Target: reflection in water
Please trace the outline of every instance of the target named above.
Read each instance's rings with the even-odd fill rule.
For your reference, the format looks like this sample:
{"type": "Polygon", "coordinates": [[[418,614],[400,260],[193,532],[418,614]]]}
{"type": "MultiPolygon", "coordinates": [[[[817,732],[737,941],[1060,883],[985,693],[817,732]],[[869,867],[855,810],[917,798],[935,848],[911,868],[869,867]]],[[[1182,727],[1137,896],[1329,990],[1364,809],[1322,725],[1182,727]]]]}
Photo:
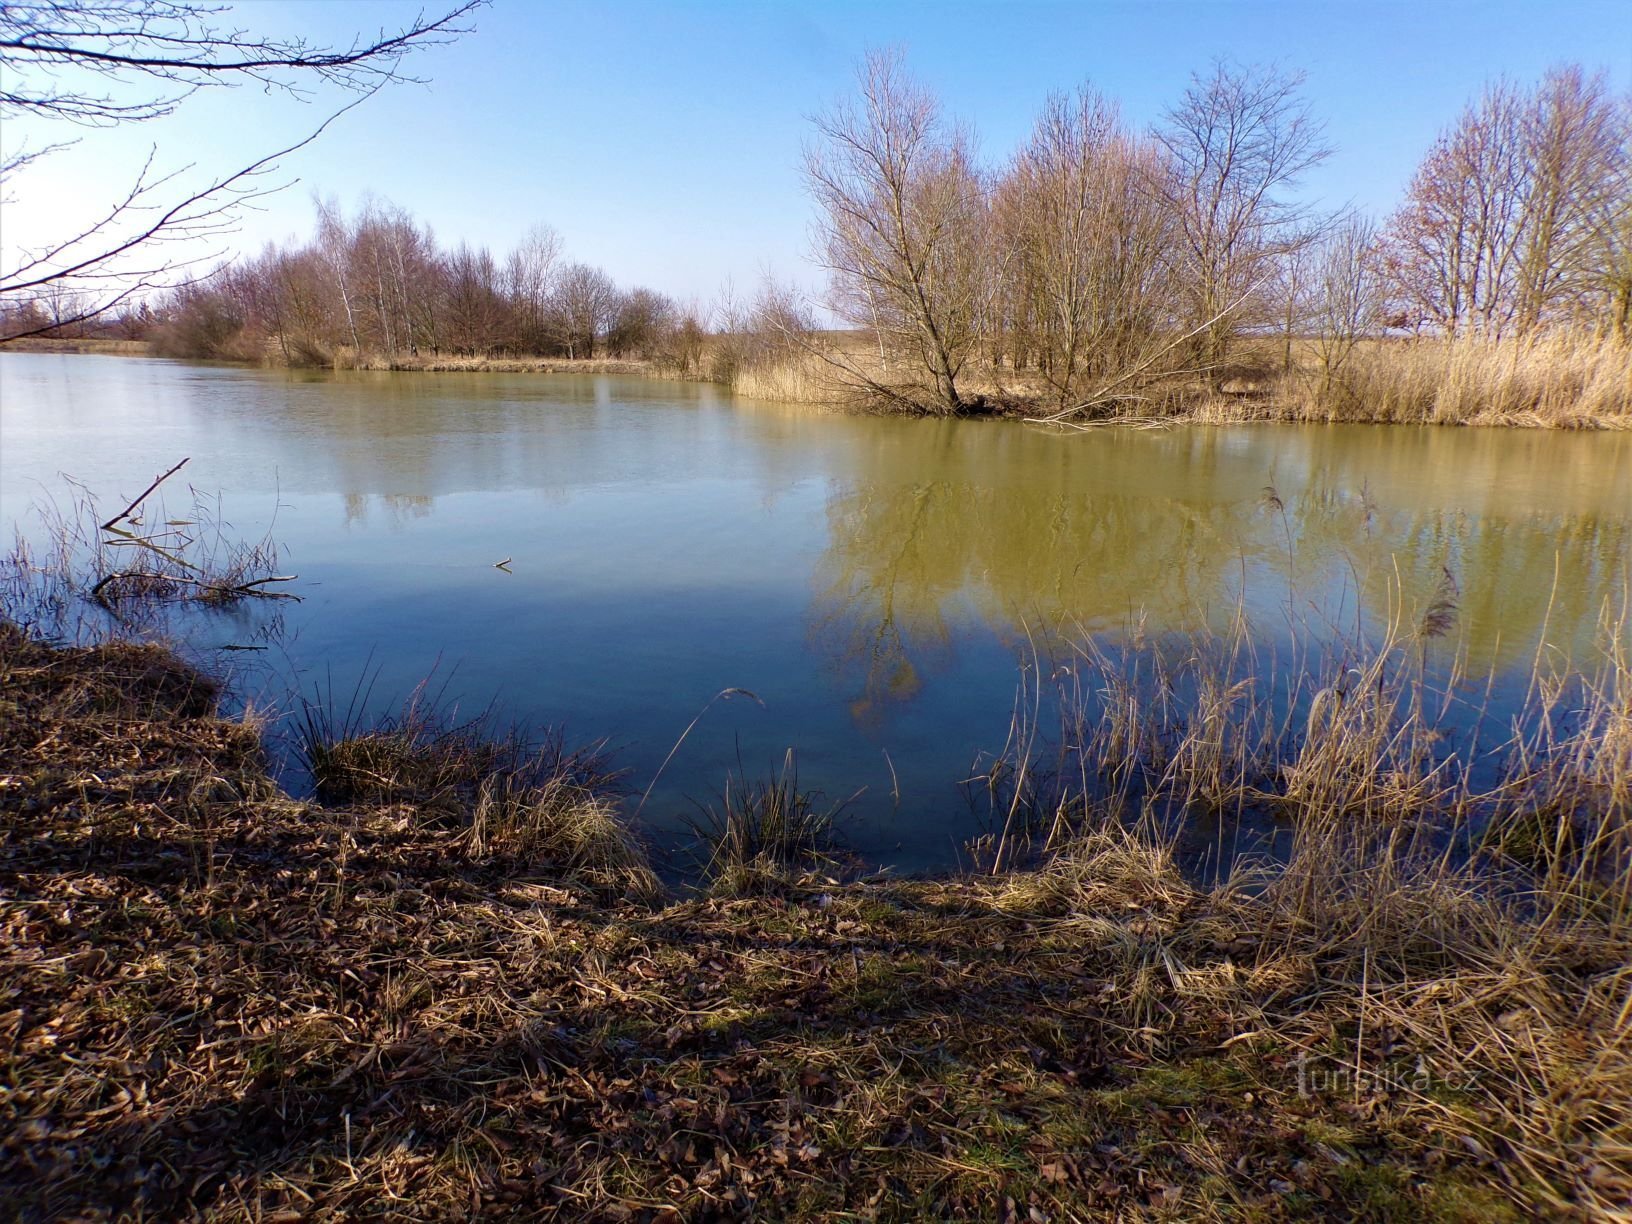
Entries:
{"type": "Polygon", "coordinates": [[[1177,431],[1171,434],[1097,434],[1087,455],[1079,438],[939,422],[855,451],[855,476],[840,480],[828,506],[829,543],[819,570],[813,620],[817,639],[844,673],[858,712],[916,697],[924,670],[946,660],[961,625],[979,621],[1012,641],[1040,632],[1102,633],[1135,625],[1154,634],[1219,628],[1243,605],[1264,633],[1284,624],[1339,630],[1416,624],[1451,574],[1458,594],[1457,645],[1467,669],[1496,672],[1530,659],[1541,636],[1565,654],[1584,648],[1632,578],[1632,497],[1617,466],[1619,439],[1599,439],[1608,455],[1573,446],[1549,451],[1495,432],[1365,429],[1177,431]]]}
{"type": "MultiPolygon", "coordinates": [[[[290,688],[350,687],[366,672],[383,711],[435,669],[469,710],[496,700],[503,715],[614,739],[634,777],[648,780],[702,704],[726,686],[748,687],[765,701],[716,706],[669,766],[644,813],[658,821],[689,814],[737,763],[772,765],[797,746],[802,781],[838,796],[864,785],[857,848],[905,867],[945,863],[974,828],[956,786],[977,754],[1002,744],[1016,691],[1016,654],[1048,654],[1053,634],[1116,636],[1132,624],[1153,640],[1230,622],[1239,606],[1271,646],[1302,625],[1344,630],[1418,618],[1450,571],[1459,587],[1457,621],[1434,655],[1458,653],[1470,672],[1525,670],[1540,638],[1563,653],[1590,641],[1602,608],[1632,585],[1632,436],[1412,427],[1272,426],[1062,435],[1008,423],[855,418],[750,402],[695,384],[559,376],[287,373],[108,358],[0,354],[0,511],[9,527],[62,469],[117,505],[185,454],[194,483],[223,493],[234,530],[249,539],[271,530],[302,583],[280,649],[255,656],[285,669],[284,689],[253,695],[286,710],[290,688]]],[[[226,624],[200,650],[242,642],[226,624]]]]}
{"type": "Polygon", "coordinates": [[[372,507],[377,506],[384,512],[385,520],[394,529],[401,529],[412,520],[426,518],[434,509],[434,498],[421,494],[388,494],[372,495],[349,492],[344,495],[344,518],[348,526],[367,524],[372,507]]]}

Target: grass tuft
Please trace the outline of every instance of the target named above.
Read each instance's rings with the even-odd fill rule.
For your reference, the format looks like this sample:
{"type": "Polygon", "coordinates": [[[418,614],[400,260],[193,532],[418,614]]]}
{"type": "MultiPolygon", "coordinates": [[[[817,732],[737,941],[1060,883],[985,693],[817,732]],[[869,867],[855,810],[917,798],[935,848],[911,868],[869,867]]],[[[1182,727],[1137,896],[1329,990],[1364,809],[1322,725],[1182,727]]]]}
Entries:
{"type": "Polygon", "coordinates": [[[518,730],[494,734],[487,715],[461,723],[440,709],[422,682],[399,715],[362,727],[370,686],[359,684],[343,712],[332,702],[305,701],[296,731],[298,753],[309,770],[317,800],[331,806],[390,806],[405,813],[420,827],[455,831],[457,852],[478,860],[551,867],[566,880],[634,898],[655,899],[662,891],[644,850],[622,816],[618,802],[621,775],[599,744],[569,749],[559,732],[548,733],[541,745],[530,745],[518,730]]]}
{"type": "Polygon", "coordinates": [[[699,848],[697,856],[702,875],[716,891],[731,895],[745,895],[770,888],[831,861],[836,844],[834,823],[846,805],[821,806],[821,795],[800,789],[794,755],[790,749],[779,773],[764,780],[749,781],[743,773],[728,776],[717,803],[703,806],[689,825],[699,848]]]}

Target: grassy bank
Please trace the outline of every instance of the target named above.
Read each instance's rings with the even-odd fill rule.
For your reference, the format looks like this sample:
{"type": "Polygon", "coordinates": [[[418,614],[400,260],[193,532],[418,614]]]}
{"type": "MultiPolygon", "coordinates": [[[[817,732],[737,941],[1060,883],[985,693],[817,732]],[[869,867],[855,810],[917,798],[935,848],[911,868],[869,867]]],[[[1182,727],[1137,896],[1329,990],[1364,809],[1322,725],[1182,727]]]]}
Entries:
{"type": "MultiPolygon", "coordinates": [[[[961,385],[980,410],[1029,419],[1056,419],[1063,425],[1199,423],[1219,424],[1249,421],[1440,424],[1588,429],[1632,429],[1632,346],[1607,339],[1567,336],[1490,342],[1471,337],[1453,341],[1431,338],[1363,341],[1331,368],[1313,340],[1294,343],[1289,365],[1283,340],[1266,338],[1244,344],[1229,368],[1203,378],[1193,371],[1084,379],[1064,401],[1037,371],[970,364],[961,385]]],[[[854,337],[740,372],[736,391],[756,397],[897,412],[927,398],[926,389],[903,362],[884,363],[864,340],[854,337]]]]}
{"type": "Polygon", "coordinates": [[[411,372],[537,373],[598,374],[657,377],[676,377],[672,370],[667,372],[655,363],[637,358],[578,358],[502,357],[355,354],[341,353],[334,358],[334,368],[411,372]]]}
{"type": "Polygon", "coordinates": [[[1384,871],[1321,844],[1257,887],[1189,883],[1154,834],[1081,827],[1035,870],[939,880],[839,883],[797,876],[747,897],[660,895],[596,770],[574,754],[489,755],[410,723],[362,735],[327,730],[324,803],[290,800],[267,779],[256,727],[216,717],[211,684],[153,647],[50,648],[0,627],[0,961],[0,1184],[24,1219],[401,1217],[1036,1219],[1632,1219],[1632,941],[1620,908],[1561,876],[1538,892],[1479,888],[1446,867],[1384,871]]]}

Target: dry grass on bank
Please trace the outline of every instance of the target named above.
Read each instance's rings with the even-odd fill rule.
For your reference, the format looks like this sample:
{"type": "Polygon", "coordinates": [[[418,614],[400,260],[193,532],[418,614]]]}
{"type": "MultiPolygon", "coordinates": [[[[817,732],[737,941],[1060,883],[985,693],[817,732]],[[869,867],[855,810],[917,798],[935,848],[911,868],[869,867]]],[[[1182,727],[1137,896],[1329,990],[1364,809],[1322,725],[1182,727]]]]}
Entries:
{"type": "Polygon", "coordinates": [[[857,390],[841,381],[833,367],[813,354],[798,354],[742,367],[734,372],[730,385],[736,394],[752,398],[789,403],[842,406],[858,400],[857,390]]]}
{"type": "Polygon", "coordinates": [[[354,354],[348,350],[341,350],[332,358],[335,369],[435,372],[596,374],[665,377],[653,363],[640,359],[452,356],[354,354]]]}
{"type": "Polygon", "coordinates": [[[147,341],[97,338],[60,339],[41,337],[29,337],[0,342],[0,352],[59,353],[129,356],[150,356],[151,350],[147,341]]]}
{"type": "MultiPolygon", "coordinates": [[[[1330,379],[1321,375],[1317,346],[1305,340],[1295,345],[1295,369],[1283,373],[1280,340],[1245,344],[1238,369],[1223,381],[1227,394],[1192,376],[1143,378],[1116,386],[1122,397],[1083,411],[1077,419],[1221,423],[1268,421],[1492,425],[1581,429],[1632,429],[1632,346],[1590,336],[1505,341],[1416,339],[1363,342],[1330,379]]],[[[860,338],[828,340],[838,365],[812,353],[796,353],[737,371],[732,387],[740,394],[765,399],[891,411],[928,392],[912,381],[905,366],[885,367],[860,338]],[[868,386],[870,379],[901,394],[887,396],[868,386]]],[[[984,401],[989,409],[1023,417],[1058,412],[1053,393],[1034,371],[996,370],[972,363],[961,382],[965,395],[984,401]]]]}
{"type": "Polygon", "coordinates": [[[1607,339],[1553,337],[1528,340],[1485,341],[1478,338],[1398,340],[1364,343],[1328,383],[1311,364],[1312,351],[1304,349],[1305,368],[1269,379],[1262,395],[1211,398],[1194,413],[1198,420],[1224,422],[1243,419],[1534,427],[1576,429],[1632,429],[1632,346],[1607,339]]]}
{"type": "MultiPolygon", "coordinates": [[[[1257,421],[1449,424],[1586,429],[1632,429],[1632,346],[1607,338],[1556,336],[1525,340],[1401,339],[1363,342],[1331,378],[1321,375],[1316,345],[1299,340],[1293,371],[1282,371],[1279,339],[1245,345],[1245,375],[1224,380],[1237,391],[1222,393],[1193,377],[1140,379],[1126,389],[1133,395],[1082,413],[1084,419],[1191,422],[1217,424],[1257,421]]],[[[789,352],[731,367],[727,381],[735,393],[749,398],[861,410],[897,411],[925,393],[903,363],[882,364],[865,335],[833,332],[813,339],[839,358],[837,364],[811,352],[789,352]],[[884,395],[870,381],[900,394],[884,395]]],[[[662,378],[692,378],[668,363],[637,359],[380,355],[343,349],[293,353],[292,364],[344,370],[611,375],[662,378]]],[[[967,368],[962,387],[990,411],[1025,416],[1058,410],[1052,394],[1036,372],[986,368],[976,363],[967,368]]],[[[147,354],[145,341],[29,340],[5,346],[19,351],[147,354]]],[[[285,356],[268,347],[264,360],[284,365],[285,356]]]]}
{"type": "Polygon", "coordinates": [[[1381,420],[1418,420],[1438,424],[1509,424],[1573,428],[1632,428],[1632,346],[1607,340],[1558,338],[1490,343],[1469,340],[1376,346],[1364,354],[1353,397],[1381,420]]]}
{"type": "MultiPolygon", "coordinates": [[[[1632,1218],[1632,970],[1625,918],[1558,889],[1528,898],[1398,860],[1389,868],[1313,843],[1263,888],[1201,887],[1184,879],[1155,834],[1085,828],[1036,871],[938,881],[849,884],[797,879],[756,897],[629,904],[538,844],[508,850],[474,834],[478,807],[425,802],[441,785],[355,791],[343,806],[293,802],[266,779],[255,728],[213,718],[211,686],[151,647],[55,650],[0,628],[0,1052],[0,1189],[22,1218],[415,1218],[724,1219],[1433,1219],[1632,1218]]],[[[389,778],[372,752],[346,767],[389,778]]]]}

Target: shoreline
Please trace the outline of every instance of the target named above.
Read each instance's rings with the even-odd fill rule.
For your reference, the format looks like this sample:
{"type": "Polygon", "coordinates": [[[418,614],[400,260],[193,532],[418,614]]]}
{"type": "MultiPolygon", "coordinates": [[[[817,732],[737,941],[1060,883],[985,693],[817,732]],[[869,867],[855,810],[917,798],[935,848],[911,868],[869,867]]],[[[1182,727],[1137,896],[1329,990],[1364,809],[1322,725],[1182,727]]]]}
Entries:
{"type": "Polygon", "coordinates": [[[56,649],[0,623],[0,804],[5,850],[0,866],[0,1032],[6,1037],[7,1126],[0,1129],[0,1185],[27,1215],[138,1214],[246,1219],[364,1213],[385,1194],[417,1215],[505,1218],[521,1213],[603,1219],[923,1217],[1015,1219],[1375,1216],[1488,1222],[1581,1214],[1612,1221],[1632,1193],[1632,1059],[1625,932],[1597,939],[1590,905],[1557,927],[1483,896],[1360,879],[1313,924],[1277,887],[1254,896],[1184,881],[1163,849],[1111,828],[1086,834],[1041,867],[989,875],[843,883],[805,875],[744,895],[660,895],[635,886],[638,863],[472,836],[475,812],[386,787],[330,805],[290,799],[267,776],[258,727],[217,717],[213,683],[155,646],[56,649]]]}
{"type": "MultiPolygon", "coordinates": [[[[1541,397],[1530,407],[1482,403],[1475,393],[1458,387],[1456,408],[1414,415],[1384,401],[1369,409],[1350,407],[1342,411],[1303,402],[1300,389],[1282,390],[1277,376],[1239,390],[1203,392],[1193,389],[1180,396],[1182,407],[1164,408],[1148,415],[1113,413],[1050,423],[1037,421],[1032,414],[1046,411],[1041,398],[988,387],[974,396],[981,406],[960,415],[959,419],[1012,421],[1067,433],[1104,428],[1168,428],[1185,425],[1308,424],[1426,425],[1608,432],[1632,430],[1632,368],[1629,364],[1622,406],[1607,411],[1562,405],[1548,389],[1520,393],[1521,406],[1531,394],[1541,397]]],[[[740,397],[864,415],[938,416],[932,412],[908,413],[877,400],[858,398],[857,389],[839,386],[807,357],[748,368],[726,381],[641,358],[441,357],[371,355],[338,359],[332,366],[291,366],[236,360],[226,363],[247,368],[346,372],[605,375],[717,385],[740,397]]],[[[0,346],[22,352],[157,357],[148,341],[30,340],[0,346]]],[[[1493,398],[1511,393],[1511,388],[1496,385],[1488,392],[1493,398]]]]}

